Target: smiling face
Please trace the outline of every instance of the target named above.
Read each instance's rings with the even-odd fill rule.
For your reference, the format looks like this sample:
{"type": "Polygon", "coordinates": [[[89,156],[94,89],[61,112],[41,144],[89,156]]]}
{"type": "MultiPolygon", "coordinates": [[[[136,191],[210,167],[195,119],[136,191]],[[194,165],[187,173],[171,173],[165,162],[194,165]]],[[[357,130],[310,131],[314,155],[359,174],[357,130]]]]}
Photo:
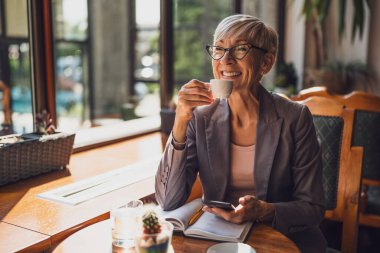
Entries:
{"type": "MultiPolygon", "coordinates": [[[[242,14],[237,14],[225,18],[218,24],[213,37],[214,41],[213,45],[225,48],[229,48],[243,44],[250,44],[262,49],[251,48],[243,59],[237,60],[230,55],[230,51],[227,51],[221,60],[212,60],[213,73],[215,78],[220,79],[225,79],[234,81],[233,92],[241,89],[246,91],[254,88],[254,85],[258,85],[262,76],[269,72],[275,61],[278,45],[278,36],[276,31],[264,24],[265,23],[253,16],[242,14]]],[[[212,57],[217,59],[220,57],[212,57]]]]}
{"type": "MultiPolygon", "coordinates": [[[[218,79],[232,80],[234,83],[232,90],[249,89],[256,83],[258,83],[257,73],[254,63],[254,56],[262,52],[254,52],[255,49],[251,48],[246,56],[242,60],[238,60],[233,57],[230,53],[230,51],[226,52],[224,56],[219,60],[212,60],[213,73],[215,78],[218,79]]],[[[249,43],[248,41],[241,39],[237,39],[232,38],[228,39],[220,40],[214,43],[214,46],[219,46],[225,48],[230,48],[235,46],[249,43]]]]}

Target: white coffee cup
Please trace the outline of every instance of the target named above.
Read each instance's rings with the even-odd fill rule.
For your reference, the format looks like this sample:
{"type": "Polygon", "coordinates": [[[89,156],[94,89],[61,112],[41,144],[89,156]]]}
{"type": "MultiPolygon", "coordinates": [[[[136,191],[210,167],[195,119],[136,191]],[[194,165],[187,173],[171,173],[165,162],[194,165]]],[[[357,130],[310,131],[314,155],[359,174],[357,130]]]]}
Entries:
{"type": "Polygon", "coordinates": [[[233,81],[229,80],[215,79],[211,79],[210,81],[212,94],[215,98],[226,99],[228,98],[232,91],[233,81]]]}

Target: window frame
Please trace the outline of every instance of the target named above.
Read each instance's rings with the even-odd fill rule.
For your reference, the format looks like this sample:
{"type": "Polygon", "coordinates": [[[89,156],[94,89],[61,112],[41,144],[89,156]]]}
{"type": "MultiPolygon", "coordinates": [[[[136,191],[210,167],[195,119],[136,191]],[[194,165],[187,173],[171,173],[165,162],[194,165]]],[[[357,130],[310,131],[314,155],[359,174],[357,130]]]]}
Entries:
{"type": "MultiPolygon", "coordinates": [[[[31,76],[32,106],[33,118],[37,113],[45,110],[50,113],[54,125],[56,125],[57,121],[55,106],[55,80],[54,59],[53,42],[52,19],[52,1],[46,0],[35,1],[33,0],[27,0],[28,10],[28,28],[29,36],[31,76]]],[[[33,124],[35,129],[35,124],[33,124]]]]}

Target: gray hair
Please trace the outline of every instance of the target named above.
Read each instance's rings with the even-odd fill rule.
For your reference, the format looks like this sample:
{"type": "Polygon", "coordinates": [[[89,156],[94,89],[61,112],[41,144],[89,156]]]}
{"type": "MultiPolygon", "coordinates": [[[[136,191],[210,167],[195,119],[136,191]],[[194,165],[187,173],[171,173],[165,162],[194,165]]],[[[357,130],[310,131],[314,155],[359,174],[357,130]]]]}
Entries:
{"type": "Polygon", "coordinates": [[[229,38],[241,38],[246,40],[256,46],[265,49],[276,56],[278,47],[278,35],[276,31],[272,28],[268,26],[261,20],[253,16],[242,14],[238,14],[227,17],[220,22],[217,27],[214,34],[214,42],[224,39],[229,38]]]}

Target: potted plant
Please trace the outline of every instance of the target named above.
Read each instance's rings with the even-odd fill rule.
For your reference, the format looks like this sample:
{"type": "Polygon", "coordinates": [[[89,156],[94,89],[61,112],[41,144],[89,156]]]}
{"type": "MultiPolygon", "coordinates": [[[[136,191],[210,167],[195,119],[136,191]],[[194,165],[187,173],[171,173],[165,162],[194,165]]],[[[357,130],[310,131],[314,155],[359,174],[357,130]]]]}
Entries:
{"type": "Polygon", "coordinates": [[[359,62],[353,62],[345,63],[337,61],[327,63],[324,67],[319,69],[309,70],[306,74],[305,82],[313,86],[325,86],[330,92],[338,94],[347,94],[355,90],[361,90],[367,92],[371,92],[374,86],[374,75],[372,71],[368,68],[366,64],[359,62]]]}
{"type": "MultiPolygon", "coordinates": [[[[326,37],[326,32],[323,25],[329,12],[331,4],[331,0],[304,0],[303,4],[302,13],[306,18],[307,21],[311,22],[313,30],[313,35],[317,46],[315,51],[317,60],[317,67],[323,67],[327,61],[327,56],[325,48],[328,48],[326,37]]],[[[359,32],[360,39],[362,38],[364,29],[366,12],[365,9],[366,4],[370,10],[371,8],[371,1],[367,0],[353,0],[354,7],[353,11],[352,28],[352,42],[359,32]]],[[[341,40],[345,31],[346,27],[345,28],[346,20],[345,21],[346,13],[346,1],[339,1],[338,12],[338,25],[339,39],[341,40]]]]}
{"type": "Polygon", "coordinates": [[[136,240],[136,249],[138,253],[165,253],[169,252],[173,230],[173,226],[170,222],[159,219],[155,211],[149,209],[142,217],[142,231],[137,235],[136,240]]]}
{"type": "Polygon", "coordinates": [[[293,63],[289,62],[291,63],[281,63],[278,69],[274,84],[275,84],[275,87],[274,91],[277,92],[282,93],[288,96],[289,96],[295,93],[296,88],[298,79],[297,76],[295,68],[293,63]]]}
{"type": "MultiPolygon", "coordinates": [[[[304,79],[305,86],[309,87],[317,85],[322,85],[327,87],[329,91],[344,94],[353,90],[359,90],[368,91],[372,82],[363,82],[363,74],[367,75],[364,79],[372,80],[374,77],[370,71],[362,71],[364,68],[368,70],[368,66],[363,63],[352,62],[346,63],[335,61],[329,57],[329,43],[326,27],[327,29],[326,18],[333,3],[331,0],[304,0],[303,4],[302,13],[305,17],[312,30],[313,41],[315,41],[315,64],[305,68],[304,79]]],[[[366,13],[372,14],[366,11],[366,5],[371,11],[371,1],[367,0],[352,0],[353,8],[351,24],[351,42],[353,42],[358,35],[361,40],[364,30],[366,13]]],[[[339,1],[337,8],[338,12],[338,30],[340,43],[346,30],[346,16],[347,5],[346,1],[339,1]]]]}

